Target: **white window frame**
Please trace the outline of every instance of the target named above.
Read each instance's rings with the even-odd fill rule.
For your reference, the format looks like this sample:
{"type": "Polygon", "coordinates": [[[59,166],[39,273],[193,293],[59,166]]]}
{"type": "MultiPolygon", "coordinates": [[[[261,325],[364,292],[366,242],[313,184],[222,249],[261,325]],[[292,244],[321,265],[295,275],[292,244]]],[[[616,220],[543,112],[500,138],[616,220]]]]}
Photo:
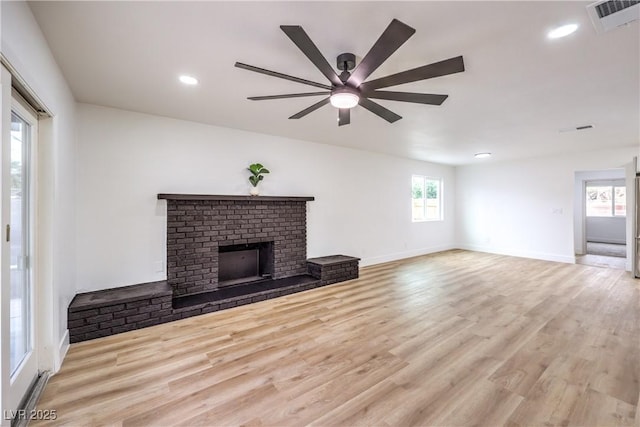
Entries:
{"type": "Polygon", "coordinates": [[[615,190],[618,187],[622,187],[626,189],[625,181],[619,180],[606,180],[602,181],[587,181],[585,187],[585,192],[584,196],[585,200],[585,216],[588,218],[626,218],[626,215],[616,215],[615,210],[615,203],[616,199],[615,190]],[[606,216],[593,215],[589,215],[587,211],[587,193],[589,187],[611,187],[612,194],[611,198],[610,215],[606,216]]]}
{"type": "Polygon", "coordinates": [[[444,201],[443,192],[444,182],[443,178],[417,174],[412,174],[411,179],[411,220],[413,223],[430,222],[438,222],[444,221],[444,201]],[[427,201],[426,192],[426,187],[427,181],[438,181],[438,187],[438,218],[426,218],[426,205],[427,201]],[[413,213],[413,201],[415,200],[413,196],[413,182],[415,178],[422,179],[425,190],[423,194],[423,198],[424,204],[423,204],[425,211],[423,219],[415,219],[413,213]]]}

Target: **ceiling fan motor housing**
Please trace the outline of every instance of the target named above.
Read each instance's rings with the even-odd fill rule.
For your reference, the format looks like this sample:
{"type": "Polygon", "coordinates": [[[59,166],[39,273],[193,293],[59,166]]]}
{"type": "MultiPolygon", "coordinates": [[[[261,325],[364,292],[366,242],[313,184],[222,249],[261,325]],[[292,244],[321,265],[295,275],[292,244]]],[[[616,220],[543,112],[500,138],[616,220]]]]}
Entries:
{"type": "Polygon", "coordinates": [[[355,64],[356,58],[354,54],[350,53],[341,53],[337,58],[337,68],[343,71],[347,71],[351,70],[355,68],[355,64]]]}

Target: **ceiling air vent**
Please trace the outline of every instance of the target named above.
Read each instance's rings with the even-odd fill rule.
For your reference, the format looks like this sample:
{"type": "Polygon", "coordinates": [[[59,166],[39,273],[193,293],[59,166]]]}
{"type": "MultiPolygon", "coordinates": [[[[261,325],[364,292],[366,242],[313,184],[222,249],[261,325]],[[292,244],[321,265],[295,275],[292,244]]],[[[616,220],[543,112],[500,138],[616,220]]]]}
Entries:
{"type": "Polygon", "coordinates": [[[586,125],[579,126],[573,127],[571,127],[559,129],[559,132],[562,133],[572,132],[576,131],[580,131],[594,128],[594,126],[590,124],[586,125]]]}
{"type": "Polygon", "coordinates": [[[595,28],[597,33],[601,33],[609,31],[621,26],[640,19],[640,0],[606,0],[599,1],[587,6],[587,11],[595,28]]]}

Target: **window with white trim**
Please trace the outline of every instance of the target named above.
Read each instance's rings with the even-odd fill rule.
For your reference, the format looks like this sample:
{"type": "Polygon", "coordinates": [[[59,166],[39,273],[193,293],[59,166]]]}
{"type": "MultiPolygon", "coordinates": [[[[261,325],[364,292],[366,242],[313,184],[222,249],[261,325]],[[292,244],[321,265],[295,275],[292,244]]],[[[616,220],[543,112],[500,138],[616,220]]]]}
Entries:
{"type": "Polygon", "coordinates": [[[438,178],[434,178],[418,175],[412,175],[412,222],[431,221],[439,221],[443,219],[442,198],[442,179],[438,178]]]}
{"type": "Polygon", "coordinates": [[[619,184],[608,182],[588,182],[586,186],[586,217],[626,217],[626,187],[621,181],[619,184]]]}

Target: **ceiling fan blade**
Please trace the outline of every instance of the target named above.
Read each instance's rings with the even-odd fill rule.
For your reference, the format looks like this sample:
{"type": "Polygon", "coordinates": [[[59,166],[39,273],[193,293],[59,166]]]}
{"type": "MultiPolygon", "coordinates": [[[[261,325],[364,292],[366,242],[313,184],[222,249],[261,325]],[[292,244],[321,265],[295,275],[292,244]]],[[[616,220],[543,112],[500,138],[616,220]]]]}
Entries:
{"type": "Polygon", "coordinates": [[[405,42],[414,34],[416,30],[398,20],[394,19],[392,21],[362,60],[346,82],[357,88],[368,77],[388,58],[405,42]]]}
{"type": "Polygon", "coordinates": [[[371,91],[369,92],[364,92],[363,95],[368,98],[381,99],[406,102],[434,105],[441,105],[448,97],[448,95],[427,94],[403,92],[383,91],[371,91]]]}
{"type": "Polygon", "coordinates": [[[375,114],[384,119],[390,123],[393,123],[402,118],[402,117],[380,105],[366,98],[361,97],[358,104],[375,114]]]}
{"type": "Polygon", "coordinates": [[[457,57],[452,58],[391,75],[363,83],[359,88],[363,91],[371,91],[375,89],[388,87],[416,81],[462,72],[465,70],[462,55],[457,57]]]}
{"type": "Polygon", "coordinates": [[[257,100],[269,100],[280,99],[293,98],[313,96],[324,95],[329,95],[331,92],[310,92],[308,93],[286,94],[279,95],[263,96],[248,97],[247,99],[256,101],[257,100]]]}
{"type": "Polygon", "coordinates": [[[330,81],[335,85],[342,86],[342,82],[334,70],[329,64],[326,59],[311,40],[301,26],[292,26],[282,25],[280,28],[327,78],[330,81]]]}
{"type": "Polygon", "coordinates": [[[339,108],[338,121],[338,126],[341,126],[350,124],[350,112],[351,110],[347,108],[341,108],[340,110],[339,108]]]}
{"type": "Polygon", "coordinates": [[[329,97],[326,98],[318,102],[290,117],[288,118],[291,119],[298,119],[303,117],[312,112],[329,103],[330,99],[329,97]]]}
{"type": "Polygon", "coordinates": [[[313,86],[324,89],[331,90],[332,88],[331,86],[303,79],[277,72],[245,64],[239,62],[235,62],[235,67],[275,77],[295,82],[313,86]]]}

